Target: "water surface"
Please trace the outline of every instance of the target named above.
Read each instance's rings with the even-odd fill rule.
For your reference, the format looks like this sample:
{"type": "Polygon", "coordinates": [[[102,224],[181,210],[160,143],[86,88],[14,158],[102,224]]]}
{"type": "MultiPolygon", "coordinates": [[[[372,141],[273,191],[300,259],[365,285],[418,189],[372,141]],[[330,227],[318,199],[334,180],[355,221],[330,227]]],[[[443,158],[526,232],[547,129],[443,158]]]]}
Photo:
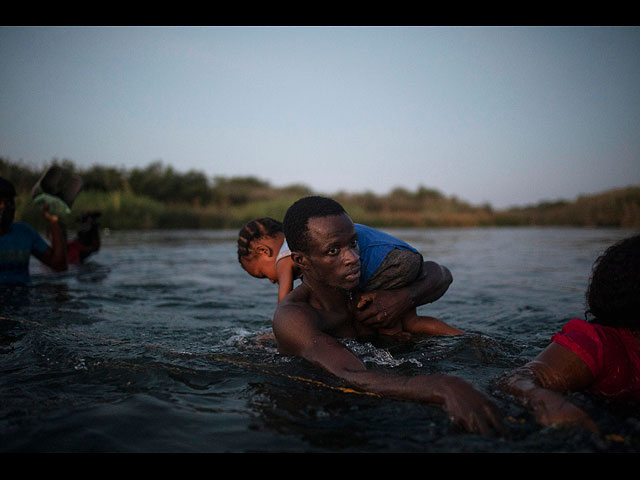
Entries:
{"type": "Polygon", "coordinates": [[[410,343],[347,343],[371,368],[401,374],[446,373],[461,376],[492,397],[504,414],[509,431],[506,438],[481,437],[458,430],[439,407],[345,392],[338,380],[303,361],[279,355],[269,334],[278,288],[265,280],[252,279],[240,268],[235,251],[236,231],[180,231],[114,232],[103,238],[103,249],[86,264],[61,274],[50,273],[32,259],[33,287],[0,288],[0,452],[636,452],[640,443],[640,416],[632,406],[616,404],[584,394],[573,394],[571,399],[590,413],[603,432],[598,436],[579,430],[560,430],[538,427],[527,413],[493,387],[499,375],[526,362],[544,348],[552,334],[571,318],[584,316],[584,295],[593,261],[610,244],[635,232],[629,230],[544,228],[388,230],[418,248],[425,257],[449,266],[455,281],[443,299],[418,311],[438,317],[466,332],[464,336],[419,338],[410,343]]]}

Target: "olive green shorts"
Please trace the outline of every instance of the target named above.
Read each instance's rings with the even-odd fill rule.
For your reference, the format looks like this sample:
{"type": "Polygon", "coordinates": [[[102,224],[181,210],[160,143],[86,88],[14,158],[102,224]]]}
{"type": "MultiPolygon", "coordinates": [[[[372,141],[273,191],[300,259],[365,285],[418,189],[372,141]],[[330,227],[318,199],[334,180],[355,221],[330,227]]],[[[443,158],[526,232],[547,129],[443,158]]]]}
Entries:
{"type": "Polygon", "coordinates": [[[414,282],[422,274],[423,264],[423,258],[421,254],[405,249],[394,249],[386,256],[384,260],[378,268],[372,275],[364,288],[365,292],[376,290],[390,290],[404,287],[414,282]]]}

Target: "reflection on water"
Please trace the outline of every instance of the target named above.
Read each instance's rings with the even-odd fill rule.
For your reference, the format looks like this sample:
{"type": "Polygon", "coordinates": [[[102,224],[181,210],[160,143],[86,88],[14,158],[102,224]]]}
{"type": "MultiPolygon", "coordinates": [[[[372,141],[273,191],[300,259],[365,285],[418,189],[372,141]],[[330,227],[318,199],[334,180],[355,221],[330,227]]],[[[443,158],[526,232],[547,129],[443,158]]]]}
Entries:
{"type": "Polygon", "coordinates": [[[269,328],[276,301],[276,286],[250,277],[238,265],[235,250],[235,231],[115,232],[103,239],[103,248],[89,263],[57,275],[32,262],[33,287],[0,288],[0,450],[6,452],[241,452],[245,451],[368,452],[472,452],[637,451],[640,438],[640,418],[631,406],[617,405],[579,393],[572,399],[591,414],[604,433],[597,437],[581,431],[561,431],[536,427],[526,412],[493,389],[496,377],[533,357],[569,318],[583,316],[585,290],[593,260],[610,244],[635,232],[620,230],[522,228],[518,229],[454,229],[390,231],[415,245],[425,256],[449,266],[455,279],[445,298],[418,311],[439,317],[466,332],[465,336],[418,338],[409,343],[344,341],[369,367],[404,374],[450,373],[464,378],[494,398],[507,418],[509,438],[497,439],[461,433],[438,407],[378,398],[346,390],[338,380],[300,360],[279,356],[269,328]]]}

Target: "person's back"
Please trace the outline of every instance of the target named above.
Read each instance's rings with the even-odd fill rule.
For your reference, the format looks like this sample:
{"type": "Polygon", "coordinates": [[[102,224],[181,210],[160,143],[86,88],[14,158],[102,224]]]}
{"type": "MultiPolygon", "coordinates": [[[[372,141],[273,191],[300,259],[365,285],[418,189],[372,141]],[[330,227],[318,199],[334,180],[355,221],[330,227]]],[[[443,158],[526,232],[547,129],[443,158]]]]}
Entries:
{"type": "Polygon", "coordinates": [[[638,339],[631,328],[616,327],[592,323],[576,318],[564,325],[561,332],[557,333],[551,338],[551,342],[556,343],[566,349],[579,355],[593,375],[593,380],[587,390],[592,393],[612,398],[616,397],[640,401],[640,355],[638,339]]]}

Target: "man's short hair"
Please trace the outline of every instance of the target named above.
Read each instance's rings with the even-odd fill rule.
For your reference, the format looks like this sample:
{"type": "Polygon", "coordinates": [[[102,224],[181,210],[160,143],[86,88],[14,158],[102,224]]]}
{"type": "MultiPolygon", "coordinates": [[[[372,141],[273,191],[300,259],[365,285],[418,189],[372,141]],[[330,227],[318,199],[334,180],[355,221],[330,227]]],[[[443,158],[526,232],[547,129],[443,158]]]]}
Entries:
{"type": "Polygon", "coordinates": [[[290,206],[285,215],[283,223],[284,233],[288,244],[291,251],[309,252],[308,220],[311,218],[331,216],[346,213],[344,209],[339,203],[332,199],[319,196],[308,196],[300,199],[290,206]]]}
{"type": "Polygon", "coordinates": [[[4,178],[0,177],[0,198],[14,198],[16,195],[16,191],[12,183],[4,178]]]}

